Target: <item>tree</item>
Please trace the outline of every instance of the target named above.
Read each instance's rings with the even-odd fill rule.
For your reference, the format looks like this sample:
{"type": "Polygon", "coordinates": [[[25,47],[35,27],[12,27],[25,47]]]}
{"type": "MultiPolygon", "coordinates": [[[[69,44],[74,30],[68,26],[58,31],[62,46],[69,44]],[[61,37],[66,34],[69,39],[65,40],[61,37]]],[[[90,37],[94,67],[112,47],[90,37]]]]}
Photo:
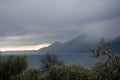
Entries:
{"type": "Polygon", "coordinates": [[[56,66],[58,65],[53,65],[55,66],[51,66],[51,68],[47,71],[49,72],[45,73],[41,76],[41,80],[61,80],[62,76],[61,72],[62,74],[62,67],[56,66]]]}
{"type": "Polygon", "coordinates": [[[91,78],[91,70],[87,68],[82,65],[67,65],[69,66],[65,66],[63,69],[64,75],[63,74],[62,80],[90,80],[91,78]]]}
{"type": "Polygon", "coordinates": [[[98,48],[94,48],[92,51],[94,56],[98,58],[98,62],[94,65],[93,70],[95,74],[95,79],[98,80],[119,80],[120,78],[120,56],[117,55],[111,51],[111,47],[109,43],[104,41],[104,39],[102,39],[101,44],[98,48]]]}
{"type": "Polygon", "coordinates": [[[47,73],[46,76],[44,76],[43,80],[91,80],[91,70],[86,68],[82,65],[69,65],[61,67],[59,66],[52,66],[47,73]]]}
{"type": "Polygon", "coordinates": [[[11,79],[12,80],[40,80],[40,76],[41,74],[39,70],[40,69],[34,68],[30,68],[17,75],[12,76],[11,79]]]}
{"type": "Polygon", "coordinates": [[[47,53],[45,55],[41,56],[40,60],[41,64],[41,66],[42,70],[46,72],[47,71],[51,68],[51,66],[55,65],[62,66],[64,65],[63,61],[61,61],[55,54],[51,54],[47,53]]]}
{"type": "Polygon", "coordinates": [[[2,60],[2,62],[0,64],[0,80],[10,80],[10,77],[14,75],[16,75],[20,73],[26,69],[27,67],[26,57],[24,56],[8,56],[8,58],[4,60],[2,60]]]}

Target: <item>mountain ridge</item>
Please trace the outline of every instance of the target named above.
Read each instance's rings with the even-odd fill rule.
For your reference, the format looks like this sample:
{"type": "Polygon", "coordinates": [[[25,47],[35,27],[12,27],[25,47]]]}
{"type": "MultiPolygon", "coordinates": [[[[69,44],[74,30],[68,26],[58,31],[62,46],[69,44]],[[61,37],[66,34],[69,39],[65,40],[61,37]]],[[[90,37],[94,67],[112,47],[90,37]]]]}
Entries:
{"type": "MultiPolygon", "coordinates": [[[[95,43],[91,42],[88,42],[86,41],[87,37],[85,36],[86,37],[81,36],[83,37],[80,36],[64,43],[58,42],[56,42],[47,47],[40,49],[38,50],[41,52],[89,52],[91,48],[95,47],[99,45],[99,43],[93,42],[95,43]]],[[[112,50],[117,52],[118,54],[120,51],[120,37],[119,37],[115,38],[115,39],[111,41],[112,47],[113,47],[112,50]]]]}

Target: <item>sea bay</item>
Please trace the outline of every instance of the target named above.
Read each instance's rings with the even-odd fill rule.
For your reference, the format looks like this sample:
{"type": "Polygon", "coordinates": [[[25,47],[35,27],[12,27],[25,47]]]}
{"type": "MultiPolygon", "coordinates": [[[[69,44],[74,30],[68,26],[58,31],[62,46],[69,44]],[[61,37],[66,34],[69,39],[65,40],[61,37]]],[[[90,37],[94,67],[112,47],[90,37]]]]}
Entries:
{"type": "MultiPolygon", "coordinates": [[[[92,53],[88,53],[82,52],[84,53],[80,52],[82,53],[75,53],[71,52],[71,53],[58,52],[56,53],[50,53],[52,54],[56,54],[60,60],[61,60],[66,64],[82,64],[88,67],[91,67],[95,62],[96,60],[93,56],[92,58],[92,53]]],[[[36,50],[37,51],[12,51],[2,52],[1,54],[2,58],[6,58],[8,55],[12,55],[21,56],[25,55],[28,63],[28,67],[39,67],[40,65],[40,57],[45,54],[47,53],[42,53],[36,50]]]]}

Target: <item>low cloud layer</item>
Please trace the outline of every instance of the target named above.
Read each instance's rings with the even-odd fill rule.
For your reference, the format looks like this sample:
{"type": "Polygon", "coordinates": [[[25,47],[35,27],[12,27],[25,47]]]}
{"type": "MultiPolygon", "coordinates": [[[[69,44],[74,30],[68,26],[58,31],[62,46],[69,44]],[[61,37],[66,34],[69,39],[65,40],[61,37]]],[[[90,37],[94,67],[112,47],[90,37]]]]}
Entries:
{"type": "Polygon", "coordinates": [[[0,47],[5,46],[13,46],[30,45],[34,45],[42,43],[47,43],[57,41],[67,41],[78,36],[83,35],[87,35],[91,38],[93,39],[93,38],[97,40],[98,38],[103,37],[112,38],[112,39],[117,37],[120,36],[120,31],[119,33],[120,27],[120,1],[118,0],[58,0],[9,0],[0,0],[0,47]]]}

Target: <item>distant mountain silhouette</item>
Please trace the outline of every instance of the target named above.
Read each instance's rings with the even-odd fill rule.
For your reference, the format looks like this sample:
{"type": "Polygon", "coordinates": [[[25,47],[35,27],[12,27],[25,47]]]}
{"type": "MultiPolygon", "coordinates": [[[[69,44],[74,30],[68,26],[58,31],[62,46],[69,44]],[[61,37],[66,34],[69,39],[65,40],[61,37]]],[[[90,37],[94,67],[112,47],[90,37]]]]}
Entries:
{"type": "Polygon", "coordinates": [[[55,52],[59,51],[63,44],[64,43],[58,42],[56,42],[51,45],[47,47],[43,48],[38,51],[42,52],[55,52]]]}
{"type": "MultiPolygon", "coordinates": [[[[99,43],[91,43],[87,41],[85,40],[87,40],[87,36],[80,36],[74,39],[64,43],[58,42],[56,42],[47,47],[43,48],[38,51],[43,52],[89,52],[91,48],[96,47],[94,46],[98,46],[99,43]]],[[[111,45],[112,43],[112,49],[113,51],[118,53],[119,51],[120,53],[120,37],[117,38],[113,40],[112,39],[111,45]]]]}
{"type": "Polygon", "coordinates": [[[48,47],[43,48],[38,51],[42,52],[84,52],[89,51],[93,44],[88,42],[86,42],[84,41],[88,38],[85,36],[80,36],[74,39],[64,43],[58,42],[56,42],[52,44],[48,47]]]}

